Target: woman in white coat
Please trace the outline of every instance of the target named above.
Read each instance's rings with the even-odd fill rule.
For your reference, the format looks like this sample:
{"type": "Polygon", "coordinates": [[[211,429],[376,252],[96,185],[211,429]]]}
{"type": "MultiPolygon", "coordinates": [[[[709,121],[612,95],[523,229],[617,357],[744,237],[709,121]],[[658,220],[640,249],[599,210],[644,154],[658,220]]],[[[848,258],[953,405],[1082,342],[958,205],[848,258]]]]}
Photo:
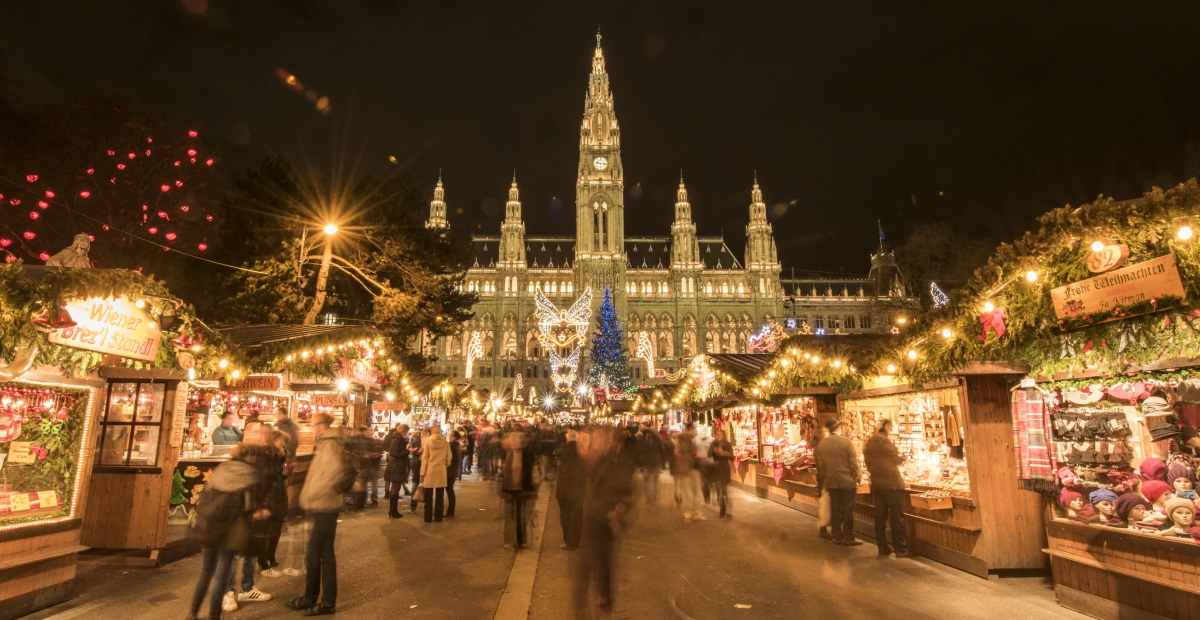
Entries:
{"type": "Polygon", "coordinates": [[[452,459],[452,452],[449,443],[444,436],[439,425],[434,424],[430,430],[430,435],[423,445],[423,454],[421,462],[421,483],[425,490],[424,522],[434,521],[441,522],[444,516],[445,494],[448,482],[447,469],[452,459]]]}

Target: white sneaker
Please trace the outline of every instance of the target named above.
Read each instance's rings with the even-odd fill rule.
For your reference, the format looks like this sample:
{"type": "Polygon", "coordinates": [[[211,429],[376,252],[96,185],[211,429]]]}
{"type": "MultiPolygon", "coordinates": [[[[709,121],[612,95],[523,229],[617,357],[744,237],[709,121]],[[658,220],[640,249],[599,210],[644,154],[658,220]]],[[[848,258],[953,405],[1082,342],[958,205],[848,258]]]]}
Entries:
{"type": "Polygon", "coordinates": [[[266,601],[271,599],[272,595],[261,591],[257,587],[253,587],[250,591],[238,593],[238,602],[257,601],[266,601]]]}
{"type": "Polygon", "coordinates": [[[222,610],[228,612],[234,611],[238,610],[237,598],[233,592],[226,592],[223,598],[222,605],[222,610]]]}
{"type": "Polygon", "coordinates": [[[702,514],[698,512],[693,515],[693,520],[702,521],[708,520],[707,519],[707,517],[706,517],[702,514]]]}
{"type": "Polygon", "coordinates": [[[690,519],[692,518],[692,514],[687,512],[686,511],[683,515],[683,516],[685,520],[690,519]]]}
{"type": "Polygon", "coordinates": [[[278,577],[282,575],[282,572],[273,568],[269,568],[261,571],[260,575],[264,577],[278,577]]]}
{"type": "Polygon", "coordinates": [[[303,570],[294,568],[287,568],[283,570],[283,574],[289,576],[301,576],[305,574],[303,570]]]}

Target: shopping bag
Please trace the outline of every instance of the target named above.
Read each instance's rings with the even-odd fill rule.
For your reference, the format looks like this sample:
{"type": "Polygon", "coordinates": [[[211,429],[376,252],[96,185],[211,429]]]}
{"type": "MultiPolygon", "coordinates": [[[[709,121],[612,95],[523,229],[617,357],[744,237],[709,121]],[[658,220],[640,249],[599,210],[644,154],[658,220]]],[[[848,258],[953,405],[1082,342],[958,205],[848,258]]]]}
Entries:
{"type": "Polygon", "coordinates": [[[419,485],[414,492],[412,496],[412,500],[418,502],[425,502],[425,488],[423,485],[419,485]]]}

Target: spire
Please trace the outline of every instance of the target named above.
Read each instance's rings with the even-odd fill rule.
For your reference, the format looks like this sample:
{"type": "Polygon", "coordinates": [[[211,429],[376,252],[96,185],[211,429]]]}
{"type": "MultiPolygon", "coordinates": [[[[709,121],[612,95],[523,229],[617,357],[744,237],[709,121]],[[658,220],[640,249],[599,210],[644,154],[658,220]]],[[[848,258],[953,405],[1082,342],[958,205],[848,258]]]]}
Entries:
{"type": "Polygon", "coordinates": [[[446,204],[444,200],[444,194],[445,192],[442,180],[441,170],[439,167],[439,175],[437,183],[435,187],[433,199],[430,204],[430,216],[426,223],[426,228],[434,228],[445,229],[450,226],[446,217],[446,204]]]}
{"type": "Polygon", "coordinates": [[[683,180],[682,171],[681,169],[681,173],[679,187],[677,191],[677,220],[679,216],[679,207],[683,205],[688,205],[687,191],[683,180]]]}
{"type": "Polygon", "coordinates": [[[596,35],[596,47],[599,48],[601,47],[601,34],[599,26],[596,35]]]}
{"type": "Polygon", "coordinates": [[[757,181],[756,170],[754,176],[754,181],[752,190],[751,219],[765,219],[765,204],[763,203],[762,194],[757,181]],[[758,218],[755,218],[756,207],[760,206],[762,207],[762,217],[758,218]]]}
{"type": "Polygon", "coordinates": [[[508,201],[506,204],[506,218],[512,220],[521,220],[521,204],[519,201],[519,192],[514,168],[514,174],[512,183],[508,193],[508,201]]]}

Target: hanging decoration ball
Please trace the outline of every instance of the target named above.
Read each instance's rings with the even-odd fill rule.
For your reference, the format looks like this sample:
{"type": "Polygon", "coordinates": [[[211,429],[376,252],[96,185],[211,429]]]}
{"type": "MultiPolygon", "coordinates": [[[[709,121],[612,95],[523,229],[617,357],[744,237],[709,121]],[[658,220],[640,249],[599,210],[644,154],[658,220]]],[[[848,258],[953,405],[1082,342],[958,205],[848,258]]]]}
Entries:
{"type": "Polygon", "coordinates": [[[94,174],[94,169],[92,168],[90,168],[86,170],[86,172],[89,176],[90,175],[94,174]]]}
{"type": "Polygon", "coordinates": [[[175,240],[177,236],[176,233],[170,232],[165,235],[166,239],[171,241],[175,240]]]}
{"type": "Polygon", "coordinates": [[[35,220],[39,219],[40,215],[38,212],[34,211],[29,213],[29,217],[34,220],[35,220]]]}
{"type": "Polygon", "coordinates": [[[184,212],[188,212],[189,210],[189,206],[187,205],[181,205],[180,209],[184,212]]]}
{"type": "Polygon", "coordinates": [[[207,250],[208,246],[203,243],[201,243],[197,245],[198,249],[198,250],[203,251],[207,250]]]}
{"type": "Polygon", "coordinates": [[[156,227],[152,227],[148,229],[148,232],[151,234],[156,234],[158,230],[156,227]]]}
{"type": "Polygon", "coordinates": [[[26,231],[23,233],[23,237],[27,240],[33,240],[37,236],[35,232],[30,231],[26,231]]]}
{"type": "Polygon", "coordinates": [[[82,191],[81,193],[80,191],[80,196],[85,199],[90,197],[90,192],[88,191],[82,191]]]}
{"type": "Polygon", "coordinates": [[[38,203],[38,207],[42,209],[46,209],[50,206],[48,202],[43,201],[39,201],[38,203]]]}
{"type": "Polygon", "coordinates": [[[1027,281],[1032,282],[1036,282],[1038,279],[1038,275],[1036,271],[1031,270],[1026,273],[1025,277],[1027,281]]]}
{"type": "Polygon", "coordinates": [[[27,181],[31,183],[35,182],[37,181],[39,177],[35,174],[31,174],[26,176],[27,181]]]}
{"type": "Polygon", "coordinates": [[[125,164],[118,164],[117,167],[120,170],[124,170],[125,168],[125,164]]]}
{"type": "Polygon", "coordinates": [[[212,166],[214,161],[213,159],[209,159],[207,160],[206,161],[206,165],[211,166],[212,166]]]}
{"type": "Polygon", "coordinates": [[[1178,238],[1185,241],[1190,239],[1193,235],[1193,231],[1190,226],[1185,225],[1180,228],[1177,234],[1178,238]]]}
{"type": "Polygon", "coordinates": [[[198,133],[198,132],[194,130],[190,130],[188,133],[189,138],[190,137],[197,137],[198,133]]]}
{"type": "Polygon", "coordinates": [[[46,261],[50,258],[49,254],[45,252],[40,252],[39,257],[42,261],[46,261]]]}
{"type": "Polygon", "coordinates": [[[55,192],[54,192],[50,190],[47,190],[44,192],[46,197],[50,198],[54,198],[56,196],[55,192]]]}
{"type": "Polygon", "coordinates": [[[0,238],[0,247],[8,247],[12,242],[10,239],[6,238],[0,238]]]}
{"type": "Polygon", "coordinates": [[[170,186],[166,184],[163,184],[160,188],[162,192],[166,192],[170,190],[170,186]]]}
{"type": "Polygon", "coordinates": [[[895,373],[896,369],[895,365],[893,364],[888,364],[887,368],[887,372],[890,373],[895,373]]]}
{"type": "Polygon", "coordinates": [[[207,221],[211,221],[213,220],[213,216],[211,215],[207,215],[206,217],[207,221]]]}

